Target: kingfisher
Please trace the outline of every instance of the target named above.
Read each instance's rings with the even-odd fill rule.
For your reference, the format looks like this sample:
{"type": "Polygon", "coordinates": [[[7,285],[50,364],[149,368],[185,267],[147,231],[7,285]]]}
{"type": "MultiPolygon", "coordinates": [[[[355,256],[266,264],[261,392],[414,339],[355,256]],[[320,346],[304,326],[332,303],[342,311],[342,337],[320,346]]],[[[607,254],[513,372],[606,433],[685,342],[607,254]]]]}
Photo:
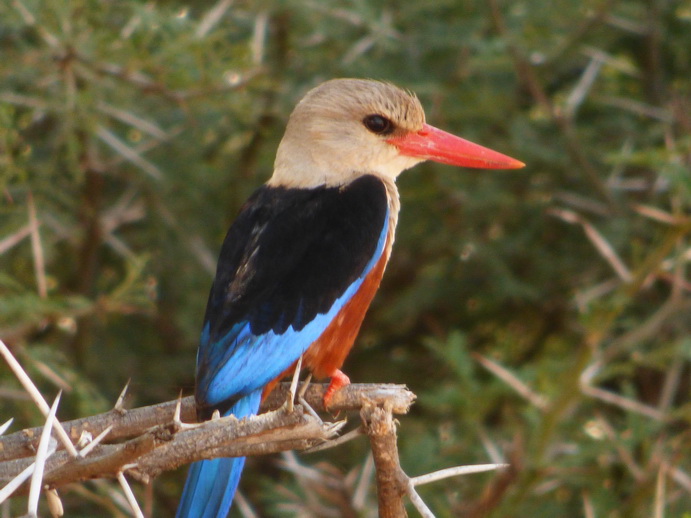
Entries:
{"type": "MultiPolygon", "coordinates": [[[[379,286],[392,249],[400,204],[395,180],[401,172],[425,160],[466,167],[492,169],[523,168],[524,163],[426,124],[423,107],[415,95],[386,82],[358,79],[332,79],[310,90],[293,110],[277,151],[272,177],[246,201],[225,237],[207,304],[197,357],[195,399],[199,421],[210,419],[217,410],[221,416],[235,415],[239,419],[254,415],[277,382],[294,370],[299,359],[316,379],[331,378],[323,400],[327,408],[334,392],[350,382],[340,369],[355,340],[367,310],[379,286]]],[[[222,518],[228,515],[245,461],[244,457],[202,460],[191,465],[177,512],[178,518],[222,518]]]]}

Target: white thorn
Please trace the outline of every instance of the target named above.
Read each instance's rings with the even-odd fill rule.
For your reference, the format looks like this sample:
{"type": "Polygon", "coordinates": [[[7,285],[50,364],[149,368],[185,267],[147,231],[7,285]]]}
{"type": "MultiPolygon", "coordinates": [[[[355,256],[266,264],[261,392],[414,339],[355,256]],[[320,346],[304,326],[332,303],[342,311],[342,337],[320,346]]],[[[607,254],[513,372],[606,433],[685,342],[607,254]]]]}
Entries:
{"type": "Polygon", "coordinates": [[[178,399],[176,403],[176,405],[174,413],[173,420],[175,424],[182,424],[181,419],[181,409],[182,395],[182,391],[180,391],[178,399]]]}
{"type": "Polygon", "coordinates": [[[181,421],[181,412],[182,396],[182,392],[180,392],[176,405],[173,418],[174,425],[180,430],[184,430],[196,428],[204,423],[185,423],[181,421]]]}
{"type": "Polygon", "coordinates": [[[112,430],[113,426],[111,424],[92,441],[83,448],[79,453],[80,457],[85,457],[105,438],[108,433],[112,430]]]}
{"type": "Polygon", "coordinates": [[[501,469],[509,467],[509,464],[481,464],[479,465],[474,465],[460,466],[444,469],[416,477],[410,478],[410,483],[414,486],[422,485],[451,477],[501,469]]]}
{"type": "Polygon", "coordinates": [[[323,422],[319,415],[303,397],[299,397],[299,401],[303,406],[306,412],[316,419],[321,423],[323,423],[323,422]]]}
{"type": "Polygon", "coordinates": [[[76,445],[77,448],[83,448],[92,442],[93,438],[93,437],[92,433],[86,430],[82,430],[82,431],[76,445]]]}
{"type": "Polygon", "coordinates": [[[128,390],[129,385],[131,381],[131,377],[125,385],[118,398],[115,404],[113,409],[118,412],[123,414],[126,413],[126,409],[123,408],[124,399],[128,390]]]}
{"type": "MultiPolygon", "coordinates": [[[[307,449],[301,451],[301,453],[313,453],[336,447],[346,442],[348,442],[364,434],[362,427],[359,427],[335,439],[326,441],[322,443],[307,449]]],[[[330,433],[334,433],[338,431],[346,424],[346,420],[343,420],[336,423],[332,423],[332,427],[326,430],[330,433]]]]}
{"type": "MultiPolygon", "coordinates": [[[[22,472],[17,475],[0,490],[0,504],[2,503],[13,494],[15,490],[21,486],[32,474],[34,471],[36,463],[34,461],[32,464],[25,468],[22,472]]],[[[48,453],[51,455],[54,453],[57,447],[57,442],[53,438],[50,442],[48,453]]]]}
{"type": "Polygon", "coordinates": [[[415,489],[413,484],[409,481],[407,489],[408,495],[413,505],[418,511],[423,518],[436,518],[434,514],[424,502],[415,489]]]}
{"type": "Polygon", "coordinates": [[[45,424],[42,431],[35,459],[35,468],[31,479],[28,502],[28,509],[27,513],[31,516],[38,516],[38,502],[42,486],[45,463],[48,457],[48,450],[53,421],[54,420],[58,405],[63,391],[59,391],[51,407],[45,424]]]}
{"type": "MultiPolygon", "coordinates": [[[[36,387],[19,363],[14,357],[9,349],[1,339],[0,341],[0,353],[4,358],[15,375],[37,405],[43,415],[47,417],[50,411],[49,406],[36,387]]],[[[59,438],[67,450],[73,457],[77,457],[77,451],[70,439],[67,433],[62,427],[57,420],[53,420],[53,426],[59,438]]]]}
{"type": "Polygon", "coordinates": [[[12,425],[14,418],[11,418],[8,420],[0,426],[0,436],[4,434],[7,429],[12,425]]]}
{"type": "Polygon", "coordinates": [[[293,376],[290,387],[288,397],[288,412],[294,412],[294,401],[297,390],[297,387],[299,379],[302,366],[302,359],[303,361],[302,354],[298,360],[294,371],[293,376]]]}
{"type": "Polygon", "coordinates": [[[303,399],[306,392],[308,388],[312,378],[312,373],[310,372],[303,383],[301,388],[298,394],[298,399],[299,401],[303,399]]]}
{"type": "Polygon", "coordinates": [[[118,480],[125,494],[129,504],[136,517],[137,518],[145,518],[134,495],[122,471],[119,471],[117,475],[118,480]]]}

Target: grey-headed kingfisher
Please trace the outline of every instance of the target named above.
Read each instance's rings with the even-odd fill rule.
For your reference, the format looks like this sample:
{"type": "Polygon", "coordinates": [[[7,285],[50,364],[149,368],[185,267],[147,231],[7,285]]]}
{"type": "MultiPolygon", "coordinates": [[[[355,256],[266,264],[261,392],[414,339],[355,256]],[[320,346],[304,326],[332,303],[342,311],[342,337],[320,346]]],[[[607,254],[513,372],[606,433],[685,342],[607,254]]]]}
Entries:
{"type": "MultiPolygon", "coordinates": [[[[198,351],[195,395],[199,419],[209,419],[215,411],[240,418],[257,414],[261,401],[281,378],[293,371],[299,357],[316,378],[331,378],[325,398],[326,404],[335,390],[350,382],[340,370],[381,281],[392,248],[400,205],[395,180],[401,172],[425,160],[466,167],[494,169],[520,168],[521,162],[427,125],[424,112],[416,96],[388,83],[356,79],[334,79],[309,91],[294,109],[277,152],[272,177],[247,200],[229,230],[223,244],[208,302],[198,351]]],[[[244,465],[245,458],[221,458],[192,463],[178,510],[177,517],[226,517],[244,465]]]]}

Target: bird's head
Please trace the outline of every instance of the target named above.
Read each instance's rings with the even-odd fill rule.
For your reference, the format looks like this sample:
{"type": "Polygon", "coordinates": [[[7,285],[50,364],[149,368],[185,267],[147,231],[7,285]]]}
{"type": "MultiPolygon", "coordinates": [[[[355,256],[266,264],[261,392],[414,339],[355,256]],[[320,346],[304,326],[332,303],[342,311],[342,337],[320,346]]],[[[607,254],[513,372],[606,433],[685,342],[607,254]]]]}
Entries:
{"type": "Polygon", "coordinates": [[[277,186],[308,188],[324,185],[343,185],[364,174],[373,174],[392,181],[404,170],[426,160],[467,167],[501,169],[524,167],[521,162],[450,134],[426,124],[424,111],[416,96],[391,84],[371,80],[351,79],[334,79],[321,84],[307,93],[293,111],[277,153],[274,172],[270,184],[277,186]]]}

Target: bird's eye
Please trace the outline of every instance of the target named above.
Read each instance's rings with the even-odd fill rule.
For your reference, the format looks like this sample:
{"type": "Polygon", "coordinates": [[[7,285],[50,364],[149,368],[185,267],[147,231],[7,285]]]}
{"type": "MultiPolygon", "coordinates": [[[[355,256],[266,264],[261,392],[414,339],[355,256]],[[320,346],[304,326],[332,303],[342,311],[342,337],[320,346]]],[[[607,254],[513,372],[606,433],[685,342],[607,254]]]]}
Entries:
{"type": "Polygon", "coordinates": [[[372,115],[368,115],[363,119],[363,123],[368,130],[376,134],[384,135],[392,133],[394,129],[394,125],[389,119],[377,114],[372,115]]]}

